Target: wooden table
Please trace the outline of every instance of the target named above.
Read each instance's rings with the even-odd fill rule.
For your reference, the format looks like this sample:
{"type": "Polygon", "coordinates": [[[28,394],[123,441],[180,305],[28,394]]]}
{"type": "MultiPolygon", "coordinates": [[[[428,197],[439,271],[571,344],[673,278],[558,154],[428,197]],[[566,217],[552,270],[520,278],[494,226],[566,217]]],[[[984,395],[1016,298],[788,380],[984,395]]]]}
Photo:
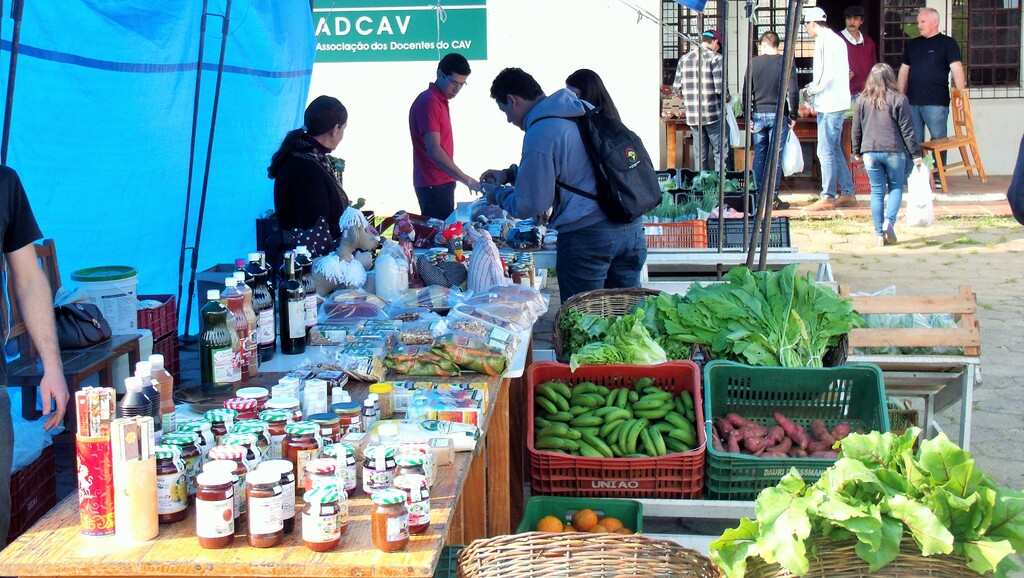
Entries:
{"type": "Polygon", "coordinates": [[[677,167],[676,161],[677,155],[677,149],[682,151],[681,167],[692,167],[690,139],[691,135],[691,129],[684,119],[674,119],[663,119],[663,123],[665,127],[666,159],[665,168],[673,168],[677,167]]]}

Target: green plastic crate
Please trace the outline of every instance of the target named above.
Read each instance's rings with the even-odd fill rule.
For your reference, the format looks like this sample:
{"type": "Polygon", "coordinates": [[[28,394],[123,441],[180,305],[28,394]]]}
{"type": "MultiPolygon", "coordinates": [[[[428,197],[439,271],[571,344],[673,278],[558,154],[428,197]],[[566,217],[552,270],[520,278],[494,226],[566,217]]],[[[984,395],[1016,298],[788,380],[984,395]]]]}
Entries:
{"type": "Polygon", "coordinates": [[[635,500],[591,497],[533,496],[527,501],[523,517],[515,532],[520,533],[533,531],[539,521],[546,516],[553,515],[566,522],[570,521],[573,514],[582,509],[589,508],[597,514],[598,518],[613,517],[622,522],[624,526],[631,529],[636,533],[643,533],[643,505],[635,500]]]}
{"type": "MultiPolygon", "coordinates": [[[[729,361],[715,361],[706,364],[703,372],[705,431],[707,436],[713,436],[713,420],[733,411],[761,425],[775,426],[774,413],[778,410],[795,423],[808,429],[812,420],[821,419],[830,428],[840,422],[848,422],[852,430],[889,432],[889,422],[882,372],[875,364],[852,364],[827,368],[753,367],[729,361]]],[[[775,486],[794,466],[807,483],[814,483],[836,460],[827,458],[764,458],[715,450],[709,442],[707,449],[707,461],[705,491],[708,499],[753,500],[763,488],[775,486]]]]}
{"type": "Polygon", "coordinates": [[[434,573],[433,578],[456,578],[458,566],[458,554],[466,547],[463,545],[455,545],[451,546],[445,546],[442,550],[434,573]]]}

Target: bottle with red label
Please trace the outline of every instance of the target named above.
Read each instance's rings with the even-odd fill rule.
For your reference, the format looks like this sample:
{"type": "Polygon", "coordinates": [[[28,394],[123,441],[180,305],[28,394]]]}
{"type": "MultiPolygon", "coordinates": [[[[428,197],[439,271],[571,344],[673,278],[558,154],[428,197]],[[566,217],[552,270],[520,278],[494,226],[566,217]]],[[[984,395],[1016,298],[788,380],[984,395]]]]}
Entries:
{"type": "Polygon", "coordinates": [[[257,342],[258,316],[253,303],[253,291],[246,281],[246,273],[243,271],[234,271],[233,276],[236,283],[236,288],[243,294],[244,311],[248,327],[248,337],[244,345],[247,352],[247,356],[249,360],[249,368],[248,377],[252,378],[258,375],[259,367],[259,355],[257,342]]]}
{"type": "Polygon", "coordinates": [[[240,375],[244,380],[249,374],[249,350],[246,346],[250,337],[248,321],[244,308],[244,295],[237,289],[234,276],[223,279],[225,286],[221,293],[221,301],[228,309],[234,325],[234,332],[237,337],[238,347],[236,351],[236,357],[240,375]]]}

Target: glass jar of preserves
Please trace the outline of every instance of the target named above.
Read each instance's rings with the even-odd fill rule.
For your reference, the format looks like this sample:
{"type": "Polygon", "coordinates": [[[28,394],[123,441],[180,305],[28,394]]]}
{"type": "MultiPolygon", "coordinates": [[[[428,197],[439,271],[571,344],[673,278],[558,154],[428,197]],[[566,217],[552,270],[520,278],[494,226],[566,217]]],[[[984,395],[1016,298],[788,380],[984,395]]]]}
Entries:
{"type": "Polygon", "coordinates": [[[204,418],[211,423],[211,430],[214,437],[214,445],[222,445],[221,439],[226,433],[231,433],[234,422],[237,421],[237,411],[224,408],[215,408],[204,412],[204,418]]]}
{"type": "Polygon", "coordinates": [[[340,417],[339,424],[342,430],[342,437],[347,433],[359,433],[363,432],[362,424],[361,405],[357,402],[342,402],[331,405],[331,412],[340,417]]]}
{"type": "Polygon", "coordinates": [[[282,442],[282,457],[293,464],[293,469],[296,479],[296,492],[300,494],[304,491],[304,468],[306,463],[319,457],[322,445],[319,425],[312,422],[300,421],[289,424],[285,427],[286,435],[282,442]]]}
{"type": "Polygon", "coordinates": [[[364,451],[364,458],[362,474],[362,487],[365,494],[371,496],[377,491],[392,488],[396,467],[395,458],[395,448],[383,446],[371,446],[364,451]]]}
{"type": "Polygon", "coordinates": [[[196,513],[196,533],[200,547],[207,549],[222,549],[231,545],[234,538],[234,489],[232,475],[226,472],[204,471],[197,476],[196,513]]]}
{"type": "Polygon", "coordinates": [[[335,459],[325,458],[319,458],[307,462],[304,467],[303,487],[303,491],[307,492],[318,486],[328,484],[339,484],[339,478],[337,474],[336,463],[335,459]]]}
{"type": "Polygon", "coordinates": [[[405,492],[407,497],[409,533],[414,535],[424,532],[430,524],[430,499],[429,490],[425,476],[417,474],[406,474],[397,476],[394,481],[394,488],[405,492]]]}
{"type": "Polygon", "coordinates": [[[399,453],[396,457],[396,477],[407,474],[413,474],[426,476],[426,472],[424,466],[424,459],[423,454],[416,452],[414,453],[399,453]]]}
{"type": "Polygon", "coordinates": [[[210,461],[203,466],[203,471],[227,471],[235,476],[235,508],[236,524],[240,524],[244,522],[246,512],[245,507],[245,478],[248,472],[243,460],[246,449],[240,446],[215,446],[210,453],[210,461]]]}
{"type": "Polygon", "coordinates": [[[264,470],[250,473],[246,481],[247,538],[249,546],[260,548],[266,548],[275,546],[281,543],[283,538],[283,526],[281,500],[280,476],[272,471],[264,470]]]}
{"type": "Polygon", "coordinates": [[[271,459],[270,452],[271,441],[268,423],[260,419],[238,421],[234,426],[233,433],[250,433],[257,436],[256,444],[260,457],[260,461],[267,459],[271,459]]]}
{"type": "Polygon", "coordinates": [[[254,470],[261,460],[261,455],[257,446],[257,435],[250,433],[243,433],[233,432],[225,435],[221,438],[222,445],[235,445],[240,446],[246,449],[246,453],[242,460],[249,471],[254,470]]]}
{"type": "Polygon", "coordinates": [[[400,445],[398,451],[399,456],[419,453],[423,458],[423,467],[428,483],[428,487],[432,487],[436,474],[436,466],[433,454],[428,442],[405,442],[400,445]]]}
{"type": "Polygon", "coordinates": [[[279,482],[281,486],[281,500],[283,529],[285,534],[292,534],[294,527],[296,514],[295,509],[296,504],[295,479],[291,462],[281,459],[263,461],[256,471],[271,471],[276,473],[280,478],[279,482]]]}
{"type": "Polygon", "coordinates": [[[340,443],[343,434],[340,425],[340,417],[332,413],[318,413],[309,416],[307,420],[318,424],[320,427],[320,433],[325,445],[340,443]]]}
{"type": "Polygon", "coordinates": [[[195,419],[193,420],[183,420],[178,422],[177,427],[177,431],[182,432],[189,432],[197,434],[199,438],[198,442],[202,456],[201,462],[206,462],[209,450],[216,445],[217,445],[212,432],[212,424],[208,421],[204,419],[195,419]]]}
{"type": "Polygon", "coordinates": [[[347,498],[344,491],[339,489],[336,484],[325,484],[314,488],[305,495],[306,503],[303,509],[302,520],[302,531],[303,541],[307,548],[316,552],[327,552],[336,548],[348,524],[348,515],[347,498]]]}
{"type": "Polygon", "coordinates": [[[326,458],[334,459],[336,464],[336,470],[338,477],[340,486],[348,493],[352,492],[356,489],[357,483],[357,464],[355,454],[355,447],[347,443],[341,443],[325,446],[323,453],[326,458]]]}
{"type": "Polygon", "coordinates": [[[285,435],[285,426],[292,422],[292,412],[287,409],[280,409],[268,409],[260,413],[260,420],[267,423],[270,440],[270,453],[271,459],[282,459],[281,444],[285,435]]]}
{"type": "Polygon", "coordinates": [[[266,409],[266,403],[270,396],[269,390],[263,387],[244,387],[246,388],[241,388],[236,391],[236,396],[240,398],[246,398],[255,399],[257,403],[256,404],[255,413],[258,414],[266,409]]]}
{"type": "Polygon", "coordinates": [[[181,458],[181,450],[177,445],[163,444],[154,446],[154,453],[156,460],[156,474],[158,517],[159,523],[164,524],[177,522],[183,520],[187,516],[188,496],[188,488],[184,462],[181,458]]]}
{"type": "Polygon", "coordinates": [[[286,396],[284,397],[271,397],[266,403],[266,409],[286,409],[292,412],[292,422],[302,421],[303,417],[299,401],[297,397],[286,396]]]}
{"type": "Polygon", "coordinates": [[[379,550],[386,553],[403,550],[409,542],[409,517],[406,492],[393,489],[384,489],[374,493],[371,498],[374,505],[371,516],[371,528],[373,545],[379,550]]]}
{"type": "Polygon", "coordinates": [[[227,399],[223,402],[224,408],[233,410],[237,412],[236,420],[240,421],[252,419],[257,419],[257,414],[256,407],[258,402],[254,399],[236,397],[227,399]]]}
{"type": "Polygon", "coordinates": [[[393,384],[380,382],[369,385],[368,392],[378,395],[378,400],[381,419],[389,419],[393,416],[394,410],[393,396],[394,388],[393,384]]]}
{"type": "Polygon", "coordinates": [[[197,433],[180,431],[165,433],[162,439],[163,443],[178,447],[185,468],[186,484],[190,499],[194,499],[196,491],[195,478],[201,470],[202,453],[199,446],[199,437],[197,433]]]}

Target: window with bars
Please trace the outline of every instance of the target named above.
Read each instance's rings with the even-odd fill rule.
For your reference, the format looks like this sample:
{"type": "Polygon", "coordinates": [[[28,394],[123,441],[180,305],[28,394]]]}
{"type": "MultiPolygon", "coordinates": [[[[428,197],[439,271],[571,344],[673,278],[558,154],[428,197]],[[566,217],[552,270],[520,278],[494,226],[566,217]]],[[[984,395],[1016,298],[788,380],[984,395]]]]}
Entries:
{"type": "Polygon", "coordinates": [[[671,85],[674,79],[677,65],[680,56],[690,50],[690,44],[678,36],[676,32],[695,38],[699,37],[704,29],[716,29],[720,31],[724,29],[718,14],[717,4],[713,1],[708,2],[703,13],[703,21],[700,21],[696,12],[685,8],[673,0],[663,0],[662,11],[662,36],[663,84],[671,85]]]}
{"type": "Polygon", "coordinates": [[[960,44],[968,88],[992,88],[983,95],[992,97],[1021,96],[1021,6],[1019,0],[953,0],[952,6],[951,25],[952,37],[960,44]]]}
{"type": "Polygon", "coordinates": [[[924,0],[890,0],[883,8],[879,61],[890,65],[896,71],[901,66],[906,42],[920,35],[916,23],[917,16],[921,8],[925,6],[924,0]]]}

